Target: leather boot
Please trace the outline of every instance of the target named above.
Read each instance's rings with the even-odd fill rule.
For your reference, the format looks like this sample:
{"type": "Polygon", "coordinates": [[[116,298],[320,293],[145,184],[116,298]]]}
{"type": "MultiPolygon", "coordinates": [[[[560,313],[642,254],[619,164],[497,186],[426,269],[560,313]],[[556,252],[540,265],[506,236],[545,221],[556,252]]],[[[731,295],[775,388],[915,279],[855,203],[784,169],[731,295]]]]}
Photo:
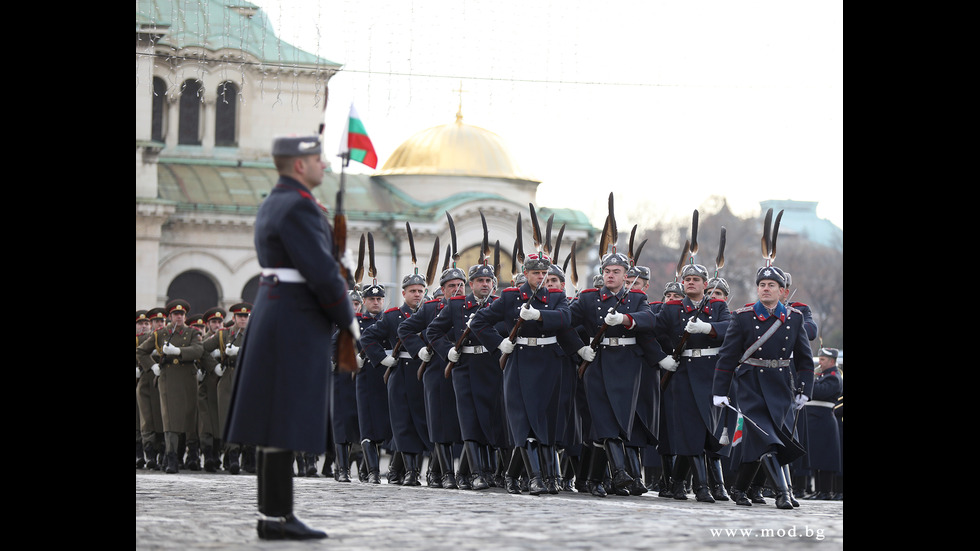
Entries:
{"type": "Polygon", "coordinates": [[[215,455],[213,446],[208,446],[203,449],[204,469],[207,472],[216,472],[217,468],[217,463],[215,455]]]}
{"type": "Polygon", "coordinates": [[[318,458],[317,454],[311,453],[304,453],[304,460],[306,472],[306,477],[319,477],[317,466],[317,462],[318,458]]]}
{"type": "Polygon", "coordinates": [[[157,462],[157,455],[155,451],[152,443],[146,443],[143,447],[143,452],[146,458],[146,468],[150,470],[159,470],[159,465],[157,462]]]}
{"type": "Polygon", "coordinates": [[[471,490],[481,490],[488,489],[490,485],[485,473],[489,470],[482,460],[484,456],[484,450],[488,450],[488,448],[483,447],[475,441],[469,440],[464,442],[464,451],[471,476],[469,484],[471,490]]]}
{"type": "Polygon", "coordinates": [[[367,471],[367,483],[376,484],[380,484],[380,457],[379,448],[377,444],[368,440],[365,440],[361,443],[364,455],[364,461],[367,471]]]}
{"type": "Polygon", "coordinates": [[[402,454],[405,471],[404,478],[402,484],[404,486],[420,486],[421,484],[419,479],[420,473],[420,467],[421,455],[412,453],[404,453],[402,454]]]}
{"type": "Polygon", "coordinates": [[[256,525],[259,538],[269,540],[302,540],[327,538],[327,533],[309,528],[293,514],[293,485],[292,481],[294,454],[289,451],[269,451],[261,450],[257,463],[258,470],[257,483],[259,503],[259,511],[262,516],[256,525]]]}
{"type": "Polygon", "coordinates": [[[519,479],[524,468],[522,448],[515,448],[511,450],[511,456],[504,477],[504,486],[507,492],[511,494],[521,494],[519,479]]]}
{"type": "Polygon", "coordinates": [[[536,441],[528,440],[523,448],[520,448],[521,452],[529,478],[528,491],[531,495],[539,495],[548,491],[543,482],[542,476],[541,457],[539,452],[540,446],[536,441]]]}
{"type": "Polygon", "coordinates": [[[700,502],[714,503],[715,501],[709,488],[706,461],[704,454],[689,458],[692,466],[693,486],[695,492],[696,500],[700,502]]]}
{"type": "Polygon", "coordinates": [[[776,506],[780,509],[794,509],[790,499],[790,494],[789,483],[784,474],[782,467],[779,463],[775,455],[771,453],[763,454],[761,461],[767,472],[772,479],[775,486],[776,498],[776,506]]]}
{"type": "Polygon", "coordinates": [[[799,507],[800,505],[796,499],[794,493],[794,489],[792,483],[793,478],[791,475],[790,467],[787,463],[786,465],[782,465],[783,474],[788,483],[790,483],[789,488],[789,500],[794,507],[799,507]]]}
{"type": "Polygon", "coordinates": [[[246,445],[242,447],[242,469],[249,473],[256,473],[256,449],[254,445],[246,445]]]}
{"type": "Polygon", "coordinates": [[[546,489],[549,494],[555,494],[559,493],[558,484],[558,468],[557,470],[558,459],[557,452],[554,446],[540,446],[540,452],[542,459],[542,475],[544,484],[546,489]]]}
{"type": "Polygon", "coordinates": [[[602,481],[607,471],[606,458],[606,454],[602,447],[598,447],[593,444],[582,444],[588,446],[591,450],[589,465],[589,475],[587,485],[590,494],[596,497],[606,497],[608,494],[602,481]]]}
{"type": "Polygon", "coordinates": [[[671,498],[673,497],[672,486],[672,474],[676,457],[672,455],[661,455],[662,471],[661,476],[660,489],[658,495],[660,497],[671,498]]]}
{"type": "Polygon", "coordinates": [[[434,488],[441,488],[441,468],[435,450],[429,456],[426,473],[426,486],[434,488]]]}
{"type": "Polygon", "coordinates": [[[753,462],[741,463],[737,471],[735,481],[731,489],[731,497],[736,505],[745,506],[751,506],[752,502],[748,497],[747,492],[759,468],[759,462],[753,462]]]}
{"type": "Polygon", "coordinates": [[[146,463],[143,450],[143,445],[141,440],[137,440],[135,448],[136,454],[136,469],[142,469],[146,463]]]}
{"type": "Polygon", "coordinates": [[[754,504],[767,504],[763,496],[763,490],[766,479],[766,468],[758,468],[754,478],[748,488],[747,496],[754,504]]]}
{"type": "Polygon", "coordinates": [[[629,495],[629,489],[633,482],[633,478],[627,474],[625,464],[626,460],[625,455],[625,449],[622,440],[609,438],[604,441],[604,448],[606,452],[609,466],[611,470],[613,488],[618,495],[629,495]]]}
{"type": "Polygon", "coordinates": [[[640,449],[635,447],[625,447],[627,461],[628,473],[633,477],[633,481],[629,488],[630,494],[636,496],[641,495],[649,491],[643,483],[642,471],[640,456],[640,449]]]}
{"type": "Polygon", "coordinates": [[[294,452],[294,458],[296,465],[296,470],[293,476],[306,477],[306,468],[305,457],[302,452],[294,452]]]}
{"type": "Polygon", "coordinates": [[[345,443],[339,443],[335,445],[336,453],[336,462],[335,477],[336,481],[347,483],[351,482],[350,475],[350,469],[349,444],[345,443]]]}
{"type": "Polygon", "coordinates": [[[386,477],[389,484],[401,485],[405,474],[404,457],[401,452],[394,452],[392,458],[389,463],[388,471],[386,477]]]}
{"type": "Polygon", "coordinates": [[[226,460],[228,465],[227,469],[229,473],[238,475],[240,471],[240,448],[236,448],[230,449],[226,451],[226,460]]]}
{"type": "Polygon", "coordinates": [[[442,475],[441,480],[441,487],[444,489],[460,489],[456,481],[454,459],[452,451],[453,443],[439,443],[434,446],[442,475]]]}
{"type": "Polygon", "coordinates": [[[458,488],[462,490],[473,490],[471,482],[474,476],[471,472],[468,449],[464,443],[460,459],[459,467],[456,473],[456,480],[458,488]]]}
{"type": "Polygon", "coordinates": [[[581,447],[582,451],[579,459],[578,468],[575,474],[575,490],[581,493],[587,493],[591,492],[588,481],[591,476],[591,471],[592,465],[591,460],[593,448],[590,443],[584,442],[581,447]]]}
{"type": "Polygon", "coordinates": [[[725,488],[721,459],[717,457],[712,457],[707,460],[707,471],[711,494],[716,501],[727,501],[730,499],[725,488]]]}
{"type": "Polygon", "coordinates": [[[187,453],[185,461],[185,466],[192,471],[199,471],[201,467],[200,453],[198,444],[194,443],[187,446],[187,453]]]}
{"type": "Polygon", "coordinates": [[[683,456],[677,455],[674,459],[673,471],[671,475],[672,483],[671,498],[678,500],[687,500],[687,493],[685,487],[685,481],[691,469],[691,458],[688,456],[683,456]]]}
{"type": "Polygon", "coordinates": [[[179,461],[176,452],[166,452],[165,460],[166,462],[165,469],[166,474],[177,474],[179,471],[179,461]]]}

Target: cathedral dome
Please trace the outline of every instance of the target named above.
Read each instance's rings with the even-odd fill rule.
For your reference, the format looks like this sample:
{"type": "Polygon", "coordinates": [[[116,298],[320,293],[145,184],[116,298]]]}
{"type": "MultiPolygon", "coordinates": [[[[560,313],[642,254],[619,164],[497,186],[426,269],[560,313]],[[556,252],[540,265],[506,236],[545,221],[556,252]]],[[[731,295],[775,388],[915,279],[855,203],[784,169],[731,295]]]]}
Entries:
{"type": "Polygon", "coordinates": [[[454,123],[434,127],[421,131],[404,142],[393,152],[377,175],[428,175],[478,177],[539,181],[522,172],[508,151],[500,136],[485,129],[462,123],[462,115],[458,114],[454,123]]]}

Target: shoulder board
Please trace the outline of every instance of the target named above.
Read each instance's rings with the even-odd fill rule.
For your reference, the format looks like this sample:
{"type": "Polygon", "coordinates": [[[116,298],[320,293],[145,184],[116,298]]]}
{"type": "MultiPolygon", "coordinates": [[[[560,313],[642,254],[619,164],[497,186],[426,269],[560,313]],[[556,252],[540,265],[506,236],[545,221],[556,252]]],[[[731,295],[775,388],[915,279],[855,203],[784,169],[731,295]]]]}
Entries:
{"type": "Polygon", "coordinates": [[[671,300],[664,303],[664,304],[669,305],[680,305],[682,304],[682,300],[678,299],[676,300],[671,300]]]}
{"type": "Polygon", "coordinates": [[[426,303],[441,302],[441,299],[439,298],[436,298],[426,301],[426,303]]]}
{"type": "Polygon", "coordinates": [[[500,292],[518,292],[520,289],[517,287],[510,287],[508,288],[504,289],[500,292]]]}
{"type": "Polygon", "coordinates": [[[793,302],[795,303],[791,303],[790,306],[795,307],[808,307],[808,305],[804,303],[798,302],[793,302]]]}
{"type": "Polygon", "coordinates": [[[663,301],[654,301],[649,303],[651,305],[660,305],[664,304],[663,301]]]}
{"type": "Polygon", "coordinates": [[[639,289],[631,289],[630,292],[635,293],[646,294],[645,292],[639,289]]]}
{"type": "Polygon", "coordinates": [[[710,303],[719,302],[724,302],[728,303],[724,299],[714,298],[709,301],[710,303]]]}
{"type": "Polygon", "coordinates": [[[383,312],[386,314],[395,311],[400,311],[400,307],[393,307],[383,312]]]}
{"type": "Polygon", "coordinates": [[[464,300],[467,298],[463,295],[458,295],[450,298],[450,300],[464,300]]]}
{"type": "Polygon", "coordinates": [[[788,309],[790,312],[794,312],[799,314],[802,315],[802,311],[794,307],[790,306],[789,305],[788,309]]]}
{"type": "Polygon", "coordinates": [[[548,289],[549,293],[556,293],[558,292],[562,293],[566,292],[562,289],[548,289]]]}
{"type": "Polygon", "coordinates": [[[754,310],[753,305],[750,304],[736,310],[735,313],[739,313],[752,312],[754,313],[754,310]]]}
{"type": "Polygon", "coordinates": [[[598,288],[588,288],[590,289],[585,289],[581,291],[581,293],[594,292],[598,292],[598,288]]]}

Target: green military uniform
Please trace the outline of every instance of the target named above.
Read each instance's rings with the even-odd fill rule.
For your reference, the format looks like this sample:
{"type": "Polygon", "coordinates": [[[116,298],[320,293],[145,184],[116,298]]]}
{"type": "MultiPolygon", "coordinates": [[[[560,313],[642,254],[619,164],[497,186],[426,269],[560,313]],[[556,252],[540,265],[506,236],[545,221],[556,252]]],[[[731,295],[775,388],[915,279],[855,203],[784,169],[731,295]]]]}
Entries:
{"type": "MultiPolygon", "coordinates": [[[[163,454],[163,423],[159,393],[155,383],[157,378],[149,368],[141,365],[137,355],[136,362],[140,370],[140,376],[136,384],[136,399],[139,410],[141,439],[146,459],[146,466],[150,469],[159,469],[158,457],[163,454]]],[[[165,319],[164,309],[160,308],[154,308],[147,311],[147,317],[151,319],[165,319]]],[[[153,336],[151,332],[137,337],[137,353],[141,344],[153,336]]]]}
{"type": "MultiPolygon", "coordinates": [[[[218,331],[204,333],[203,341],[204,351],[198,363],[198,376],[200,380],[198,388],[198,429],[205,470],[213,473],[217,467],[217,457],[220,452],[220,445],[215,442],[223,427],[219,422],[218,392],[217,387],[219,379],[218,375],[214,374],[214,369],[218,364],[220,357],[215,347],[209,348],[208,341],[215,337],[218,331]]],[[[213,320],[222,321],[225,313],[219,308],[212,308],[204,313],[203,320],[209,326],[213,320]]]]}

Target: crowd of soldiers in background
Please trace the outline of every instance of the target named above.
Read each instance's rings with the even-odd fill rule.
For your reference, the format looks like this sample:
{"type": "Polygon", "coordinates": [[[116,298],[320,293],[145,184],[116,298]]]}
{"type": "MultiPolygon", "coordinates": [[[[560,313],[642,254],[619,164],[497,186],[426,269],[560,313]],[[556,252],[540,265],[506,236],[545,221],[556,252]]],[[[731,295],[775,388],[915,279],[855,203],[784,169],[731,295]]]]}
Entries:
{"type": "MultiPolygon", "coordinates": [[[[182,470],[254,474],[256,468],[254,448],[221,440],[232,391],[235,364],[252,306],[246,302],[234,305],[227,312],[215,307],[199,315],[189,315],[187,302],[176,299],[163,308],[137,311],[137,361],[136,468],[176,473],[182,470]],[[175,381],[168,388],[161,380],[168,371],[184,365],[197,384],[180,383],[183,388],[192,388],[197,393],[177,393],[175,381]],[[184,326],[189,329],[188,346],[200,352],[169,355],[172,337],[182,334],[184,326]],[[168,431],[164,429],[164,418],[170,419],[168,431]]],[[[672,459],[666,445],[668,411],[663,400],[657,400],[660,411],[660,433],[664,443],[644,445],[625,465],[635,483],[625,488],[614,485],[608,463],[602,463],[603,448],[593,446],[581,433],[563,439],[556,450],[554,476],[537,492],[529,487],[531,480],[513,445],[468,450],[463,441],[450,442],[448,448],[431,441],[420,457],[429,459],[424,478],[427,487],[461,489],[506,488],[509,492],[553,493],[574,491],[615,495],[642,495],[648,492],[682,500],[670,478],[672,459]],[[601,474],[593,478],[595,456],[600,458],[601,474]]],[[[345,433],[337,439],[332,428],[326,436],[330,453],[323,457],[295,451],[295,476],[332,478],[339,482],[379,483],[376,460],[366,460],[379,453],[388,457],[387,484],[422,485],[421,480],[412,479],[412,464],[406,468],[406,457],[392,448],[390,439],[378,444],[351,432],[357,429],[356,415],[366,404],[358,404],[354,381],[370,370],[383,370],[385,365],[375,365],[361,354],[359,374],[335,372],[330,426],[345,433]]],[[[817,374],[813,395],[798,423],[801,442],[810,450],[821,450],[820,458],[810,452],[791,466],[794,494],[805,499],[843,499],[842,444],[842,372],[837,350],[822,348],[815,358],[817,374]]],[[[381,316],[386,301],[384,286],[374,284],[349,293],[364,329],[381,316]]],[[[708,455],[708,487],[713,500],[727,501],[726,484],[734,467],[726,455],[708,455]],[[716,460],[721,470],[709,468],[716,460]]],[[[561,391],[570,401],[568,427],[579,431],[588,408],[574,381],[561,391]]],[[[649,270],[639,265],[629,268],[629,288],[649,292],[649,270]]],[[[684,287],[675,281],[666,285],[661,301],[650,301],[650,307],[684,298],[684,287]]],[[[768,491],[763,470],[747,495],[755,503],[764,503],[768,491]]],[[[564,273],[556,266],[549,268],[554,284],[564,289],[564,273]]],[[[711,287],[715,297],[727,301],[727,283],[711,287]]],[[[692,491],[689,473],[682,492],[692,491]]],[[[808,313],[806,305],[793,302],[793,307],[808,313]]],[[[601,276],[596,276],[594,287],[602,288],[601,276]]],[[[511,284],[521,286],[521,274],[511,284]]],[[[385,342],[386,351],[392,351],[393,343],[385,342]]],[[[439,300],[441,288],[432,299],[439,300]]],[[[732,432],[739,430],[731,420],[732,432]]],[[[784,300],[790,296],[786,285],[784,300]]]]}

